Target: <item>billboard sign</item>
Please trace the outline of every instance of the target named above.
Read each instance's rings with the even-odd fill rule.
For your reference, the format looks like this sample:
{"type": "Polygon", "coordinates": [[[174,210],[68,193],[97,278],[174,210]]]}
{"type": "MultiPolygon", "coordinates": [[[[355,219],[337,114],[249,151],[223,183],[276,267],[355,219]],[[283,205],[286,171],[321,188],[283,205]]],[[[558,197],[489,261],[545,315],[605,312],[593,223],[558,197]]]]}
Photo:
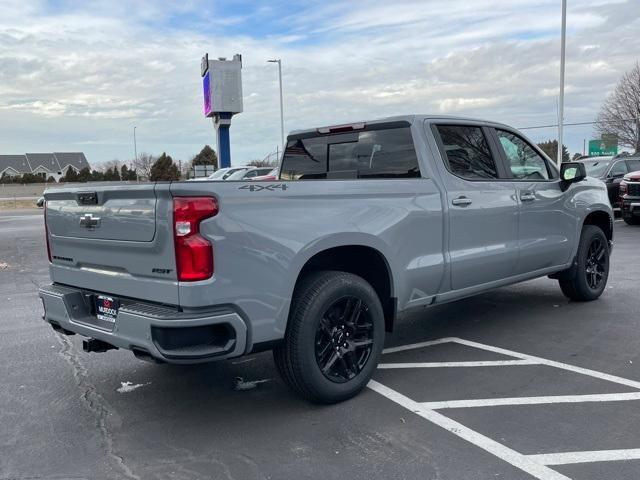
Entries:
{"type": "Polygon", "coordinates": [[[203,77],[203,85],[204,107],[204,114],[207,118],[213,115],[212,105],[211,90],[211,71],[207,71],[203,77]]]}
{"type": "Polygon", "coordinates": [[[603,135],[601,139],[589,140],[589,150],[588,152],[589,156],[610,156],[617,155],[618,151],[618,139],[616,135],[603,135]]]}

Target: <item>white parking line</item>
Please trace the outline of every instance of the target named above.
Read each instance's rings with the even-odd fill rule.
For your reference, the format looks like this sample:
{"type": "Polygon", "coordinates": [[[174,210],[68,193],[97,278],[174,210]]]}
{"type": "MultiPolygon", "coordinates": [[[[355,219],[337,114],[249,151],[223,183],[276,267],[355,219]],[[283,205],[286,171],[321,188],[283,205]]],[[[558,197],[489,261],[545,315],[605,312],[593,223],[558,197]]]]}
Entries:
{"type": "Polygon", "coordinates": [[[454,342],[455,338],[451,337],[417,343],[399,346],[388,348],[383,350],[382,354],[388,354],[408,350],[426,347],[441,344],[454,342]]]}
{"type": "Polygon", "coordinates": [[[421,405],[426,408],[437,410],[441,409],[486,407],[499,406],[524,405],[556,404],[571,403],[607,402],[640,400],[640,392],[629,392],[627,393],[595,394],[576,395],[523,397],[458,400],[427,402],[422,402],[421,405]]]}
{"type": "Polygon", "coordinates": [[[600,372],[539,357],[520,353],[505,349],[458,338],[451,338],[451,341],[457,343],[485,350],[512,356],[523,359],[531,360],[541,364],[581,374],[635,388],[640,389],[640,382],[600,372]]]}
{"type": "Polygon", "coordinates": [[[371,389],[409,410],[465,440],[490,453],[515,467],[520,469],[540,480],[570,480],[569,478],[524,455],[519,453],[437,412],[425,408],[416,402],[394,390],[387,387],[371,379],[368,385],[371,389]]]}
{"type": "MultiPolygon", "coordinates": [[[[553,470],[547,466],[566,464],[640,459],[640,449],[611,450],[551,453],[530,455],[524,455],[501,444],[435,411],[440,409],[486,407],[492,406],[603,402],[612,402],[640,400],[640,392],[576,395],[454,400],[431,402],[417,402],[371,379],[368,387],[396,403],[510,464],[541,480],[569,480],[567,477],[553,470]]],[[[535,365],[552,367],[639,389],[640,382],[568,364],[454,337],[441,339],[385,349],[382,353],[392,353],[447,343],[455,343],[512,357],[518,360],[449,362],[398,363],[381,364],[378,368],[393,369],[486,366],[535,365]]]]}
{"type": "Polygon", "coordinates": [[[640,449],[624,449],[620,450],[585,451],[530,455],[526,457],[542,465],[560,465],[582,463],[604,462],[609,461],[632,460],[636,460],[640,459],[640,449]]]}
{"type": "Polygon", "coordinates": [[[414,363],[397,363],[379,364],[377,369],[400,369],[423,368],[463,367],[488,367],[503,366],[526,365],[533,365],[540,364],[539,362],[527,359],[519,359],[517,360],[485,361],[471,361],[449,362],[436,362],[414,363]]]}

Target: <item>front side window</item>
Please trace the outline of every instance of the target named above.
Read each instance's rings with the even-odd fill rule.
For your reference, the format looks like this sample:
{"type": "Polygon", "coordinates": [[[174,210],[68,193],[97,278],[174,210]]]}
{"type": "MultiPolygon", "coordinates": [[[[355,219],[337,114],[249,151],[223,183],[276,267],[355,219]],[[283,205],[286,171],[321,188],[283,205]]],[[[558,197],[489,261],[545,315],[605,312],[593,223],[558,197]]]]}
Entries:
{"type": "Polygon", "coordinates": [[[640,160],[627,160],[628,168],[630,172],[640,171],[640,160]]]}
{"type": "Polygon", "coordinates": [[[547,164],[543,157],[536,152],[526,141],[510,132],[502,130],[496,130],[497,135],[501,146],[509,163],[510,169],[513,177],[517,179],[534,180],[547,180],[550,178],[547,164]]]}
{"type": "Polygon", "coordinates": [[[403,127],[326,135],[304,139],[290,140],[284,152],[281,171],[281,180],[299,180],[325,178],[361,178],[412,178],[421,177],[412,136],[409,127],[403,127]]]}
{"type": "Polygon", "coordinates": [[[479,180],[494,179],[499,177],[495,162],[492,156],[487,140],[481,127],[453,125],[438,125],[437,129],[443,144],[449,170],[454,174],[468,180],[479,180]]]}

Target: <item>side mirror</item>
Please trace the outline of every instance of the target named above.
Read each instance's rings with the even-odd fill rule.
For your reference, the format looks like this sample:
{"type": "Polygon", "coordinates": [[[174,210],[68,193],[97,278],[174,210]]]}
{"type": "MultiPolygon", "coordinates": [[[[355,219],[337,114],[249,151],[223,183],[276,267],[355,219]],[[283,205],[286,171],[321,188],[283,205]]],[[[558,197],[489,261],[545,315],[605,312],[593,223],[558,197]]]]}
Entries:
{"type": "Polygon", "coordinates": [[[585,179],[587,175],[586,170],[584,163],[580,162],[567,162],[561,164],[561,168],[560,175],[561,180],[566,183],[571,183],[578,182],[585,179]]]}

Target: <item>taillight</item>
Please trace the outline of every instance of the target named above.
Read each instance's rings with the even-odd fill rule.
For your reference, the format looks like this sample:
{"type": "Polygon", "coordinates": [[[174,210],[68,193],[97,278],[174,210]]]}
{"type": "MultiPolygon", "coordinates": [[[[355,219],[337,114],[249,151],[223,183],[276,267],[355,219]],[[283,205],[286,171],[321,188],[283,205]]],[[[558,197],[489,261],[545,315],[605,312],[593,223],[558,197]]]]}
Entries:
{"type": "Polygon", "coordinates": [[[52,261],[52,257],[51,253],[49,235],[47,221],[47,203],[45,200],[44,205],[44,216],[45,232],[46,244],[48,259],[51,264],[52,261]]]}
{"type": "Polygon", "coordinates": [[[210,242],[200,234],[200,222],[207,218],[215,216],[218,212],[218,205],[216,199],[209,197],[175,197],[173,201],[174,235],[177,274],[179,281],[196,281],[208,279],[213,275],[213,248],[210,242]]]}

